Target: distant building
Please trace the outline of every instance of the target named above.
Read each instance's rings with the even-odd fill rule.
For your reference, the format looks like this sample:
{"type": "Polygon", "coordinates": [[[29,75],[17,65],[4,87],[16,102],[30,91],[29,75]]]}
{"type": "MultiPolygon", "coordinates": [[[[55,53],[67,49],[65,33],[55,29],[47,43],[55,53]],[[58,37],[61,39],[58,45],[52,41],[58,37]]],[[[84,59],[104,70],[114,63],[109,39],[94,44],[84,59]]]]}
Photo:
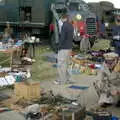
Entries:
{"type": "Polygon", "coordinates": [[[100,2],[89,2],[88,4],[89,8],[91,11],[92,12],[96,14],[96,17],[97,15],[100,20],[104,18],[105,16],[106,11],[113,10],[114,9],[114,5],[110,2],[106,1],[102,1],[100,2]]]}
{"type": "Polygon", "coordinates": [[[120,15],[120,9],[114,9],[111,11],[115,16],[115,14],[120,15]]]}
{"type": "Polygon", "coordinates": [[[118,9],[114,8],[114,9],[107,11],[106,12],[105,17],[104,17],[107,22],[112,23],[114,24],[115,20],[115,15],[120,15],[120,9],[118,9]]]}

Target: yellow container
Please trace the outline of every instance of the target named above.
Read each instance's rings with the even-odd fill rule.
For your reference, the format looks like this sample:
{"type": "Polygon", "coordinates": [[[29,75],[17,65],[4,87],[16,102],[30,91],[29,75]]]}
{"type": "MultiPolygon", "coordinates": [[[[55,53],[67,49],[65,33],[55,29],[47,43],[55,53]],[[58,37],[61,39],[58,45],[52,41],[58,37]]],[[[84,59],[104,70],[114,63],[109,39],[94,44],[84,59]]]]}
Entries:
{"type": "Polygon", "coordinates": [[[18,98],[23,98],[28,100],[39,99],[40,97],[41,90],[40,89],[40,83],[35,83],[37,82],[33,83],[29,83],[21,82],[17,82],[19,83],[15,83],[15,87],[14,92],[15,90],[15,96],[18,98]]]}

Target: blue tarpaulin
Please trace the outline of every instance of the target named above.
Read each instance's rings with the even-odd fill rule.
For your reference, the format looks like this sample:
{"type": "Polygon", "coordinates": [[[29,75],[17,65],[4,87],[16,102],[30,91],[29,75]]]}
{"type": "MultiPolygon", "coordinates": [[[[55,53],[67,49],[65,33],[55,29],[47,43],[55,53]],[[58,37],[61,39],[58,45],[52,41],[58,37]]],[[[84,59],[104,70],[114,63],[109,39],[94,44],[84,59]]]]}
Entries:
{"type": "Polygon", "coordinates": [[[86,90],[90,87],[86,86],[79,86],[73,85],[68,88],[79,90],[86,90]]]}

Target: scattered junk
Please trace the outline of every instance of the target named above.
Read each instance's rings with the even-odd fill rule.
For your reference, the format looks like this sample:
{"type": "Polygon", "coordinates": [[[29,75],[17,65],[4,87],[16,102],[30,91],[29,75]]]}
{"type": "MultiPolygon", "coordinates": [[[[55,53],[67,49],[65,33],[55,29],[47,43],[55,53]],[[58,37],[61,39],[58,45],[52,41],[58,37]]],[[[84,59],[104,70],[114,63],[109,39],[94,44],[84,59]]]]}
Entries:
{"type": "MultiPolygon", "coordinates": [[[[97,75],[98,70],[101,70],[102,68],[102,63],[103,63],[105,59],[104,54],[110,53],[111,52],[112,54],[112,50],[108,49],[107,50],[91,51],[88,52],[88,55],[80,54],[75,54],[72,56],[71,57],[71,63],[69,66],[68,64],[69,72],[75,74],[79,74],[84,73],[88,75],[97,75]]],[[[118,62],[116,66],[115,69],[119,69],[119,67],[116,67],[119,66],[120,63],[118,62]]]]}
{"type": "MultiPolygon", "coordinates": [[[[31,101],[30,98],[29,100],[25,98],[19,97],[19,99],[15,99],[14,102],[14,104],[9,107],[11,109],[7,109],[6,107],[5,111],[13,110],[17,110],[26,120],[87,120],[85,119],[87,116],[91,116],[92,119],[90,120],[111,120],[112,117],[113,119],[112,113],[102,108],[100,108],[98,109],[93,107],[93,109],[88,110],[87,111],[85,106],[83,107],[80,102],[63,97],[60,95],[54,95],[52,91],[50,91],[46,93],[45,92],[41,92],[41,96],[37,99],[31,101]],[[30,102],[28,101],[30,100],[30,102]]],[[[71,88],[80,89],[82,89],[85,90],[89,88],[85,86],[71,86],[71,88]]],[[[22,86],[21,89],[23,89],[22,86]]],[[[25,93],[25,88],[24,91],[25,93]]],[[[8,105],[8,102],[7,103],[8,105]]]]}
{"type": "Polygon", "coordinates": [[[1,107],[0,109],[0,113],[11,111],[11,110],[5,107],[1,107]]]}
{"type": "Polygon", "coordinates": [[[49,109],[48,111],[47,108],[42,111],[39,110],[39,112],[30,112],[26,115],[26,119],[28,120],[29,117],[30,119],[31,120],[84,120],[84,119],[86,115],[85,110],[80,108],[81,107],[77,106],[70,105],[68,106],[64,107],[66,108],[62,107],[64,108],[59,108],[57,111],[57,109],[52,113],[53,112],[49,113],[49,109]]]}
{"type": "Polygon", "coordinates": [[[2,87],[9,86],[14,84],[16,80],[15,79],[13,76],[7,75],[8,76],[4,76],[0,77],[0,87],[2,87]]]}
{"type": "Polygon", "coordinates": [[[97,107],[90,109],[92,110],[87,111],[87,114],[90,116],[92,116],[93,120],[112,120],[112,113],[107,110],[103,108],[95,108],[97,107]]]}
{"type": "Polygon", "coordinates": [[[40,99],[39,104],[35,104],[31,105],[26,108],[25,109],[25,116],[27,120],[29,118],[31,120],[35,119],[35,120],[39,119],[37,120],[84,120],[84,119],[86,116],[85,108],[82,108],[81,105],[78,104],[74,105],[72,104],[72,100],[65,98],[60,95],[56,95],[56,97],[52,92],[51,90],[49,93],[45,94],[42,95],[40,99]]]}
{"type": "Polygon", "coordinates": [[[72,62],[69,66],[69,71],[75,74],[86,73],[84,74],[91,75],[97,75],[97,69],[96,71],[97,67],[97,64],[96,64],[91,61],[86,57],[82,55],[78,54],[79,55],[76,55],[71,58],[72,62]]]}
{"type": "Polygon", "coordinates": [[[25,108],[25,114],[27,120],[29,118],[34,119],[39,119],[41,117],[40,112],[40,105],[38,104],[35,104],[31,105],[25,108]]]}
{"type": "Polygon", "coordinates": [[[45,93],[42,94],[41,97],[38,102],[40,104],[46,104],[54,106],[57,105],[68,104],[72,103],[72,100],[66,98],[58,94],[59,95],[55,95],[54,96],[53,91],[50,90],[49,92],[45,93]]]}
{"type": "Polygon", "coordinates": [[[80,107],[79,105],[77,106],[71,105],[73,106],[69,106],[67,109],[63,110],[62,117],[62,119],[60,120],[84,120],[86,116],[85,109],[80,107]]]}
{"type": "Polygon", "coordinates": [[[104,56],[105,60],[103,64],[103,68],[101,72],[101,80],[98,80],[95,82],[94,83],[95,88],[99,97],[99,105],[105,106],[108,105],[116,105],[120,100],[120,95],[118,94],[113,95],[114,92],[117,91],[119,92],[120,90],[120,75],[119,68],[120,70],[119,61],[119,57],[116,53],[110,52],[112,53],[108,53],[104,54],[104,56]]]}
{"type": "Polygon", "coordinates": [[[10,86],[15,84],[15,82],[20,82],[25,81],[25,80],[30,78],[31,77],[31,73],[29,69],[26,70],[22,68],[20,69],[19,67],[19,70],[14,68],[15,69],[11,68],[13,69],[9,68],[1,68],[0,71],[0,87],[5,87],[10,86]]]}
{"type": "Polygon", "coordinates": [[[88,52],[91,56],[92,57],[88,60],[99,62],[101,63],[104,62],[104,56],[102,56],[106,53],[112,52],[113,51],[109,48],[105,50],[101,50],[103,49],[97,51],[93,51],[93,50],[88,52]]]}
{"type": "Polygon", "coordinates": [[[22,64],[31,64],[35,62],[35,59],[33,59],[26,57],[22,57],[21,61],[22,59],[22,64]]]}
{"type": "MultiPolygon", "coordinates": [[[[70,99],[64,97],[60,95],[54,95],[52,91],[50,91],[46,93],[44,92],[40,94],[42,95],[38,98],[34,100],[33,99],[29,100],[25,98],[19,97],[21,98],[16,99],[16,97],[9,99],[11,100],[6,100],[6,104],[4,100],[3,105],[5,106],[9,106],[7,107],[11,109],[9,110],[15,110],[19,112],[27,120],[84,120],[86,116],[86,108],[81,106],[80,102],[79,105],[74,99],[74,101],[70,99]]],[[[23,89],[22,86],[21,89],[23,89]]]]}

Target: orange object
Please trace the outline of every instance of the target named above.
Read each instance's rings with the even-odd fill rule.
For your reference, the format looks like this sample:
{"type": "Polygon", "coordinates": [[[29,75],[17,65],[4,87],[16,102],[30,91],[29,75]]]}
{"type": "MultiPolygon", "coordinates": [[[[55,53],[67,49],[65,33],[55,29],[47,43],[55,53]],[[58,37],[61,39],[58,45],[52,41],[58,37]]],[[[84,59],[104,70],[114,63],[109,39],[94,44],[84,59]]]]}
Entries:
{"type": "Polygon", "coordinates": [[[88,64],[88,60],[84,59],[78,59],[73,57],[72,60],[72,62],[78,64],[83,65],[88,64]]]}
{"type": "Polygon", "coordinates": [[[76,53],[72,51],[68,54],[71,56],[77,55],[76,54],[76,53]]]}

